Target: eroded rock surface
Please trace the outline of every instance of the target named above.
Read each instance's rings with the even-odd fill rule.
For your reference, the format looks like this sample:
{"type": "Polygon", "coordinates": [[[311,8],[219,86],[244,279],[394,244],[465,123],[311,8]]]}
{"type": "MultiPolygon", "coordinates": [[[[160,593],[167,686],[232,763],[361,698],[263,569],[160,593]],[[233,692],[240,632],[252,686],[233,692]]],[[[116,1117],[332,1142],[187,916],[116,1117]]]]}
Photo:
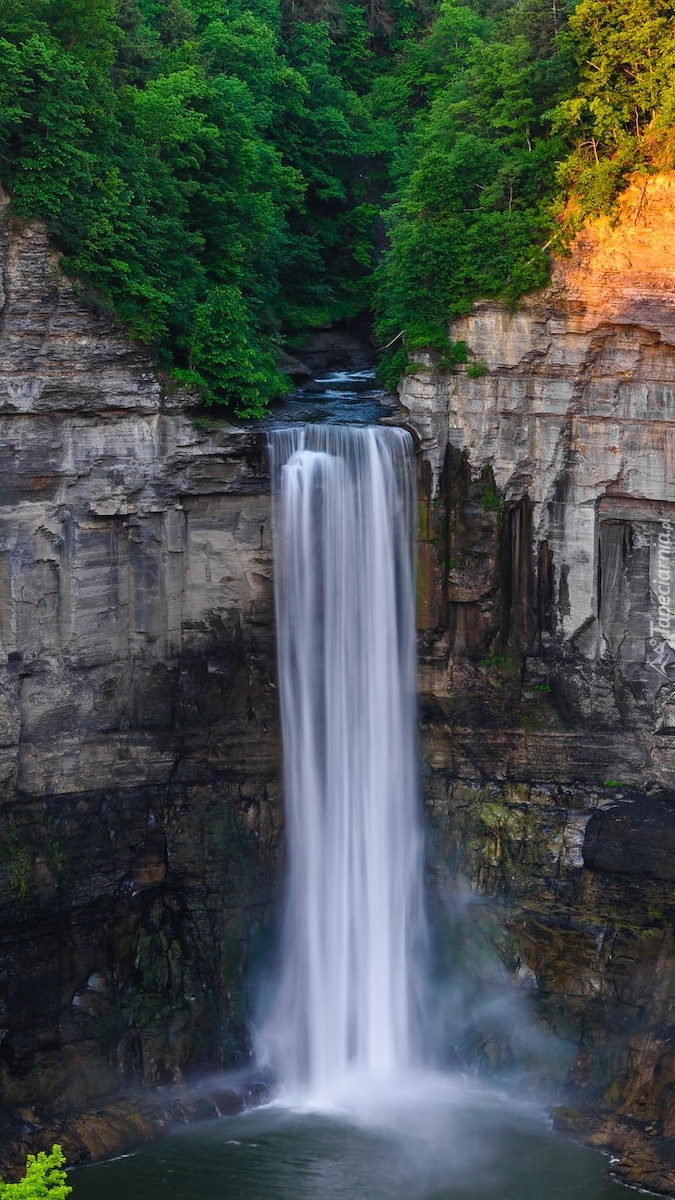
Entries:
{"type": "Polygon", "coordinates": [[[130,343],[110,316],[89,308],[62,274],[43,231],[10,221],[0,227],[0,1078],[0,1095],[7,1105],[35,1104],[56,1114],[127,1085],[174,1082],[203,1066],[241,1062],[247,1051],[247,992],[274,885],[279,819],[279,752],[274,677],[269,484],[262,439],[254,433],[189,417],[189,399],[164,395],[145,350],[130,343]]]}
{"type": "Polygon", "coordinates": [[[439,904],[443,971],[456,979],[448,1025],[460,1053],[484,1068],[503,1070],[525,1063],[549,1088],[557,1080],[560,1103],[553,1116],[560,1129],[616,1155],[612,1169],[628,1182],[668,1193],[675,1191],[673,1096],[675,1069],[673,1018],[675,979],[675,909],[671,882],[658,877],[659,827],[673,822],[669,804],[646,801],[637,792],[567,785],[464,782],[436,769],[427,781],[427,807],[433,888],[439,904]],[[653,810],[632,847],[632,870],[619,873],[608,858],[598,861],[598,825],[607,824],[607,851],[616,847],[618,822],[647,803],[653,810]],[[448,918],[448,897],[457,898],[448,918]]]}
{"type": "MultiPolygon", "coordinates": [[[[261,440],[251,432],[190,418],[186,398],[166,396],[143,349],[130,344],[109,316],[88,307],[64,277],[41,229],[4,225],[0,267],[0,1094],[14,1114],[0,1136],[23,1152],[58,1134],[72,1153],[107,1154],[161,1127],[165,1109],[107,1101],[94,1121],[91,1107],[121,1086],[171,1084],[206,1065],[239,1063],[248,1051],[245,1018],[274,888],[281,821],[272,613],[269,488],[261,440]]],[[[668,853],[675,766],[675,650],[667,603],[675,506],[672,433],[675,399],[674,180],[666,176],[630,191],[618,226],[596,226],[557,269],[551,289],[513,314],[482,304],[453,330],[480,366],[441,377],[429,370],[407,380],[402,397],[421,440],[420,688],[431,872],[440,909],[458,896],[447,962],[462,950],[478,1006],[505,985],[562,1038],[570,1101],[559,1123],[621,1153],[619,1168],[631,1181],[673,1191],[675,918],[668,853]]],[[[506,1031],[480,1027],[467,1010],[463,1050],[493,1066],[509,1065],[506,1031]]]]}
{"type": "MultiPolygon", "coordinates": [[[[675,785],[675,287],[675,176],[650,179],[628,191],[618,227],[598,223],[557,267],[551,287],[512,315],[486,302],[453,327],[452,337],[465,341],[484,373],[476,376],[460,366],[449,377],[423,373],[405,380],[401,395],[430,466],[430,540],[435,540],[441,599],[426,619],[435,677],[423,690],[451,697],[456,710],[462,685],[434,628],[449,629],[455,663],[463,657],[484,662],[495,652],[526,656],[529,684],[550,690],[562,728],[545,732],[543,756],[567,772],[569,752],[576,755],[571,729],[601,735],[594,763],[582,768],[586,777],[675,785]]],[[[517,774],[517,745],[509,768],[517,774]]]]}
{"type": "Polygon", "coordinates": [[[550,288],[512,313],[486,302],[454,325],[450,336],[468,346],[469,363],[444,376],[434,372],[432,361],[402,383],[401,400],[423,449],[420,595],[422,716],[428,804],[450,841],[434,841],[434,871],[457,866],[472,894],[498,906],[495,945],[512,978],[538,998],[539,1010],[571,1048],[569,1127],[622,1154],[617,1168],[631,1181],[675,1191],[672,1119],[675,957],[671,856],[675,776],[675,175],[639,180],[626,194],[617,223],[596,222],[576,242],[569,259],[558,261],[550,288]]]}

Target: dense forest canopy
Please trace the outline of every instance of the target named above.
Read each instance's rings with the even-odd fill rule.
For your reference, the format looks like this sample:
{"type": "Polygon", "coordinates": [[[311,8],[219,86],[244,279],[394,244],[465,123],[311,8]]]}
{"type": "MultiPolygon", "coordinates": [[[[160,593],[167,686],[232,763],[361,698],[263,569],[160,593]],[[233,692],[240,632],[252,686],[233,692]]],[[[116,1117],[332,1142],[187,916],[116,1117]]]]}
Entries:
{"type": "Polygon", "coordinates": [[[282,346],[298,348],[307,330],[374,311],[379,344],[391,343],[383,377],[393,381],[421,346],[436,349],[442,362],[457,353],[447,340],[447,322],[481,296],[501,296],[508,303],[546,282],[551,248],[561,247],[588,214],[609,210],[630,172],[672,166],[675,153],[675,6],[656,0],[580,0],[569,10],[558,0],[309,0],[0,0],[0,178],[21,218],[43,218],[64,255],[63,265],[92,303],[114,310],[134,336],[149,343],[166,371],[242,415],[257,415],[289,385],[277,366],[282,346]]]}

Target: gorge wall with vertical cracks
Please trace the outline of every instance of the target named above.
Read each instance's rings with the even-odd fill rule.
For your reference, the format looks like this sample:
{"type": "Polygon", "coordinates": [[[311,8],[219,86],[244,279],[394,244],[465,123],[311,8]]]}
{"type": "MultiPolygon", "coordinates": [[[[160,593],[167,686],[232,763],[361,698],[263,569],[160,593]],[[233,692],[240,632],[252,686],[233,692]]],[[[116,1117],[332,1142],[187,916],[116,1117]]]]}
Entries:
{"type": "MultiPolygon", "coordinates": [[[[273,640],[269,482],[261,438],[249,431],[193,419],[186,398],[167,396],[145,351],[129,342],[110,316],[87,306],[60,269],[42,228],[8,220],[0,225],[0,1099],[0,1126],[19,1154],[39,1141],[46,1114],[66,1113],[123,1087],[178,1082],[204,1066],[235,1065],[246,1057],[248,993],[273,891],[279,824],[279,751],[273,640]]],[[[102,1136],[86,1152],[104,1153],[116,1145],[102,1136]]]]}
{"type": "Polygon", "coordinates": [[[569,1048],[567,1104],[559,1109],[559,1123],[619,1154],[618,1173],[658,1190],[675,1190],[675,1016],[675,966],[672,847],[675,832],[675,207],[675,175],[639,179],[624,195],[618,217],[589,225],[554,269],[551,286],[512,312],[485,301],[453,326],[450,338],[467,344],[468,364],[442,376],[428,357],[403,382],[400,399],[421,446],[423,495],[420,545],[421,707],[433,868],[441,890],[463,885],[476,900],[475,923],[491,925],[499,961],[569,1048]]]}

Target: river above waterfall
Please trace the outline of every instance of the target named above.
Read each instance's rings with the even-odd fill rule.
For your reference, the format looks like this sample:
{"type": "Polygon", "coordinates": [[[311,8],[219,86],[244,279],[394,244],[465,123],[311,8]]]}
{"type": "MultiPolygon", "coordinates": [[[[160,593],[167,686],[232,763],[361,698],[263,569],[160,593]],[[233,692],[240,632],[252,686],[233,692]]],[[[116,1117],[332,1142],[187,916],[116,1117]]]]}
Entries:
{"type": "Polygon", "coordinates": [[[355,371],[331,371],[296,390],[271,410],[270,414],[260,422],[261,426],[270,429],[301,423],[344,425],[372,425],[391,415],[397,409],[397,400],[377,386],[374,372],[371,368],[355,371]]]}
{"type": "Polygon", "coordinates": [[[375,1098],[364,1095],[347,1107],[322,1112],[269,1105],[233,1118],[191,1127],[124,1158],[71,1172],[72,1200],[230,1200],[552,1200],[629,1200],[630,1191],[608,1178],[606,1157],[566,1141],[549,1130],[543,1110],[498,1091],[489,1090],[462,1079],[434,1076],[407,1081],[375,1098]]]}

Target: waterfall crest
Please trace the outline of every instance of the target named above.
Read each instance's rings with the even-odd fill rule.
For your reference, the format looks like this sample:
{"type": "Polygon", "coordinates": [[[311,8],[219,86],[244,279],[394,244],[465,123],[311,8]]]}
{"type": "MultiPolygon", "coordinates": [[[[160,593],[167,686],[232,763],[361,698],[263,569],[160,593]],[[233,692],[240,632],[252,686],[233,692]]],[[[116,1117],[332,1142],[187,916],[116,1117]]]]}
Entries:
{"type": "Polygon", "coordinates": [[[414,463],[411,437],[401,429],[304,426],[270,434],[274,506],[274,544],[279,680],[283,742],[287,853],[286,895],[280,970],[270,1014],[261,1030],[258,1048],[289,1090],[322,1098],[351,1076],[385,1076],[406,1071],[419,1060],[417,1000],[424,940],[421,852],[415,764],[414,527],[414,463]]]}

